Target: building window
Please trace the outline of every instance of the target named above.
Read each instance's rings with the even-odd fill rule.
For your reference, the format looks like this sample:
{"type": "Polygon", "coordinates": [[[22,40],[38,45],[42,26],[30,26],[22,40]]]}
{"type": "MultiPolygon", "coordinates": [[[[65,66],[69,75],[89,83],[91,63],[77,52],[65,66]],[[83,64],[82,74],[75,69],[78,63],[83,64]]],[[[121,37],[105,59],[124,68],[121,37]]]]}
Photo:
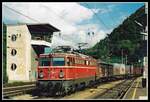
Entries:
{"type": "Polygon", "coordinates": [[[16,49],[12,49],[11,54],[13,56],[15,56],[17,52],[16,49]]]}
{"type": "Polygon", "coordinates": [[[12,63],[11,67],[11,71],[12,69],[14,71],[17,67],[18,66],[14,63],[12,63]]]}
{"type": "Polygon", "coordinates": [[[14,33],[11,37],[12,42],[13,41],[16,41],[17,37],[14,33]]]}

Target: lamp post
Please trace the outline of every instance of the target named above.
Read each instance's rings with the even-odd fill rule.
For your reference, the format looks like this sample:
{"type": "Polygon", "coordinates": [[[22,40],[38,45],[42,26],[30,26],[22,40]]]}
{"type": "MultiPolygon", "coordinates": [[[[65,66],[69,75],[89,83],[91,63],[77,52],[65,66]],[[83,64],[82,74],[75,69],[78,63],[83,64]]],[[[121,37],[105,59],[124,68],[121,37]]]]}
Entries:
{"type": "Polygon", "coordinates": [[[126,53],[126,58],[125,63],[127,66],[127,55],[126,53]]]}
{"type": "MultiPolygon", "coordinates": [[[[143,72],[142,85],[144,87],[146,87],[147,73],[147,72],[146,69],[147,71],[146,67],[148,66],[144,65],[147,63],[143,62],[144,68],[143,67],[143,72]]],[[[146,37],[144,36],[148,36],[147,31],[146,32],[147,28],[146,26],[146,29],[145,29],[143,30],[144,32],[139,33],[145,37],[142,39],[147,41],[146,37]]],[[[141,27],[144,28],[144,26],[140,23],[135,20],[135,23],[141,27]]],[[[143,57],[144,62],[147,57],[147,55],[143,57]]],[[[141,62],[140,59],[139,61],[141,62]]]]}
{"type": "MultiPolygon", "coordinates": [[[[143,59],[144,61],[143,61],[144,68],[143,68],[143,78],[142,78],[142,85],[144,87],[148,86],[148,85],[146,85],[146,81],[148,76],[147,75],[148,75],[148,72],[147,69],[149,69],[147,68],[147,62],[145,62],[145,59],[147,59],[147,55],[143,57],[143,59]]],[[[137,21],[136,20],[134,21],[137,25],[139,25],[140,27],[142,27],[143,30],[143,32],[139,33],[144,36],[144,39],[143,40],[146,40],[147,43],[147,38],[146,37],[148,36],[148,27],[146,26],[145,28],[142,24],[137,21]]],[[[148,4],[147,3],[145,4],[145,13],[147,15],[148,14],[148,4]]],[[[147,21],[148,21],[148,17],[147,17],[147,21]]],[[[141,62],[141,61],[140,61],[141,62]]],[[[147,84],[148,84],[148,83],[147,84]]]]}
{"type": "Polygon", "coordinates": [[[123,49],[121,49],[122,61],[122,65],[124,63],[123,58],[123,49]]]}

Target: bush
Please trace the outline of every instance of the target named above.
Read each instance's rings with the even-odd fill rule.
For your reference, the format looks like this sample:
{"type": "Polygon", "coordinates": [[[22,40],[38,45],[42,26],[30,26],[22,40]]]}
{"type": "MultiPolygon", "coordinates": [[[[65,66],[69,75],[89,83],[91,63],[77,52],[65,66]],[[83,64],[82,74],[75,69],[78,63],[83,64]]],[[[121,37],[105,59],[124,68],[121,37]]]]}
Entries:
{"type": "Polygon", "coordinates": [[[6,46],[7,42],[6,41],[6,26],[3,22],[3,84],[4,84],[8,82],[8,79],[6,69],[6,59],[7,61],[6,56],[6,51],[7,53],[6,46]]]}
{"type": "Polygon", "coordinates": [[[31,84],[34,84],[36,82],[27,82],[18,81],[10,83],[6,83],[2,86],[5,87],[18,86],[31,84]]]}

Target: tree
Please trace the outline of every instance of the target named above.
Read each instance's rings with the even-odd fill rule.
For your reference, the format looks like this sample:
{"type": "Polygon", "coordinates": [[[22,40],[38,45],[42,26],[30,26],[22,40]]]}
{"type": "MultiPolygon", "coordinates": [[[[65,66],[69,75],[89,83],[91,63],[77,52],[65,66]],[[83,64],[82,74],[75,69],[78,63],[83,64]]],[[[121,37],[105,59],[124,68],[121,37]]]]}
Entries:
{"type": "Polygon", "coordinates": [[[6,38],[6,24],[3,23],[3,82],[4,84],[7,83],[8,79],[6,71],[6,59],[7,61],[6,56],[6,43],[7,45],[6,38]]]}
{"type": "Polygon", "coordinates": [[[147,21],[144,20],[146,20],[146,16],[144,14],[144,6],[140,8],[134,13],[126,19],[124,20],[122,24],[121,24],[117,27],[105,38],[101,40],[91,48],[90,48],[86,50],[88,55],[96,56],[95,57],[95,58],[99,58],[103,60],[107,60],[108,57],[112,57],[108,60],[114,59],[118,62],[122,61],[121,60],[122,52],[123,49],[124,55],[125,58],[125,54],[128,55],[128,60],[132,62],[132,63],[136,63],[141,56],[140,49],[142,48],[139,46],[142,46],[140,42],[142,41],[142,35],[141,37],[140,33],[142,30],[134,21],[136,20],[140,22],[141,24],[145,26],[147,21]]]}

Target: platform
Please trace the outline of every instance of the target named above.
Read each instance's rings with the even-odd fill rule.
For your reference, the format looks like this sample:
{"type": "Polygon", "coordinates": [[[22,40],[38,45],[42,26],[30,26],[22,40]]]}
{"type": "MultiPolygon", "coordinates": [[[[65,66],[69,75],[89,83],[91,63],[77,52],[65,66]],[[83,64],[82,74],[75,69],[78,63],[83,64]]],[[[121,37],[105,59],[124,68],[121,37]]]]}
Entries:
{"type": "Polygon", "coordinates": [[[143,88],[142,85],[142,77],[140,77],[136,79],[132,85],[123,98],[124,99],[138,100],[147,100],[148,98],[148,88],[143,88]]]}

